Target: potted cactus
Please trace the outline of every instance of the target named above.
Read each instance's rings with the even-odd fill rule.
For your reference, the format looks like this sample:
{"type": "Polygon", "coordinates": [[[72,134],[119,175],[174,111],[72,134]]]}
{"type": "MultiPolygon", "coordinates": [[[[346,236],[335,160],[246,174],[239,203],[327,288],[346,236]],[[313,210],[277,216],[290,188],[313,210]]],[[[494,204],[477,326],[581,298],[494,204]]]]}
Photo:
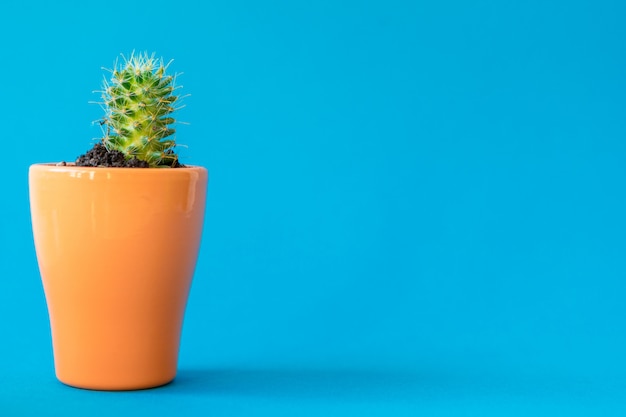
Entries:
{"type": "Polygon", "coordinates": [[[105,115],[102,120],[103,138],[73,163],[42,163],[31,165],[29,172],[29,187],[32,223],[36,253],[49,313],[56,376],[61,382],[74,387],[104,390],[125,390],[150,388],[168,383],[175,378],[183,317],[198,254],[203,224],[208,173],[204,167],[181,165],[175,152],[174,119],[176,96],[175,76],[169,75],[163,61],[144,53],[132,55],[113,68],[110,81],[105,81],[102,92],[105,115]]]}

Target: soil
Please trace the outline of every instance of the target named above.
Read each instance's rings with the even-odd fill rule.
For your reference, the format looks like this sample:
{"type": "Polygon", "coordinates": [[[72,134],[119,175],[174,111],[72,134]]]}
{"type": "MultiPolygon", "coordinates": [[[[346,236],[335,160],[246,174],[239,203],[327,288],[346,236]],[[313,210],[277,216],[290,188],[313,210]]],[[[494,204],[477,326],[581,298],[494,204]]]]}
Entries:
{"type": "MultiPolygon", "coordinates": [[[[100,142],[98,142],[86,153],[78,157],[75,162],[75,166],[108,167],[143,168],[149,168],[149,164],[134,157],[130,159],[126,159],[123,153],[115,150],[110,151],[100,142]]],[[[185,167],[177,161],[172,168],[185,167]]]]}

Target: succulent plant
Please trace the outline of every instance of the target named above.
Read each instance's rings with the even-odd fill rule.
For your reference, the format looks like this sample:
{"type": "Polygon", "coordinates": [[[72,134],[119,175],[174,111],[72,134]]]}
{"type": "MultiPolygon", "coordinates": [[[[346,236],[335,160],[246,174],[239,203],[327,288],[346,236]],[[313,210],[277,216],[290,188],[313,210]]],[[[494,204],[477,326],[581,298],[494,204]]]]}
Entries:
{"type": "Polygon", "coordinates": [[[101,122],[105,131],[102,141],[107,150],[112,151],[116,150],[122,152],[127,159],[137,158],[148,163],[150,167],[174,167],[179,165],[177,155],[174,150],[176,143],[173,137],[175,130],[172,126],[176,121],[171,115],[176,109],[173,104],[180,98],[173,93],[178,88],[174,86],[175,76],[166,74],[167,66],[163,61],[145,53],[133,54],[128,58],[124,58],[120,66],[116,64],[109,82],[105,79],[102,92],[105,117],[101,122]]]}

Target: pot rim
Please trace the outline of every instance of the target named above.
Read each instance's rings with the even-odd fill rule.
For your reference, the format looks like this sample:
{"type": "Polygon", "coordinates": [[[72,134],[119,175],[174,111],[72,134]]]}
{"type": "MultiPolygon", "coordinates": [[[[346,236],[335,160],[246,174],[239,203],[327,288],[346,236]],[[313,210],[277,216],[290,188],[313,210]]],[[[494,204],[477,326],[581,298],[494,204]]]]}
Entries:
{"type": "Polygon", "coordinates": [[[50,162],[46,163],[34,163],[29,166],[29,169],[39,169],[54,172],[92,172],[103,171],[127,172],[152,172],[150,173],[159,172],[183,172],[197,170],[208,170],[204,167],[199,165],[185,165],[185,167],[169,168],[171,167],[161,167],[157,168],[153,167],[146,168],[126,167],[106,167],[100,166],[96,167],[88,166],[77,166],[73,163],[68,163],[65,165],[60,165],[57,163],[50,162]]]}

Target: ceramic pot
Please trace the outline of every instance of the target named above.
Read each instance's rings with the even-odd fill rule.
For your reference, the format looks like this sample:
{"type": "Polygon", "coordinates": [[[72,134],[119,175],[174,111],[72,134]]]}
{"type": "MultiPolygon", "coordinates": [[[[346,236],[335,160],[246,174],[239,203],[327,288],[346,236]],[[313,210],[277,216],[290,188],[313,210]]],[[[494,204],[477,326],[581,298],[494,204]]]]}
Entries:
{"type": "Polygon", "coordinates": [[[175,378],[183,319],[198,253],[203,225],[208,174],[206,169],[199,167],[177,168],[99,168],[37,164],[31,166],[29,172],[30,204],[35,247],[49,314],[56,375],[61,382],[74,387],[102,390],[126,390],[150,388],[168,383],[175,378]]]}

